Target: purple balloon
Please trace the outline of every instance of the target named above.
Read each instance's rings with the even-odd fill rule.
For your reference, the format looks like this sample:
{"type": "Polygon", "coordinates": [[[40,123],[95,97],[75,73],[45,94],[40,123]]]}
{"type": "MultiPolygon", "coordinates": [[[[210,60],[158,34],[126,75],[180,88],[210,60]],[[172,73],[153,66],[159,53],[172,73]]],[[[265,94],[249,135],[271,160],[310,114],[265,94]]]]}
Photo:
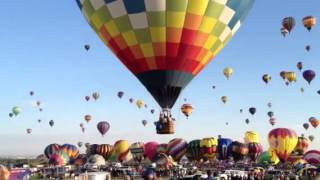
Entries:
{"type": "Polygon", "coordinates": [[[303,72],[303,76],[306,81],[310,84],[313,79],[315,78],[316,74],[313,70],[307,70],[303,72]]]}
{"type": "Polygon", "coordinates": [[[105,121],[102,121],[98,123],[97,126],[98,131],[100,132],[103,137],[106,133],[107,133],[110,128],[110,124],[109,123],[105,121]]]}

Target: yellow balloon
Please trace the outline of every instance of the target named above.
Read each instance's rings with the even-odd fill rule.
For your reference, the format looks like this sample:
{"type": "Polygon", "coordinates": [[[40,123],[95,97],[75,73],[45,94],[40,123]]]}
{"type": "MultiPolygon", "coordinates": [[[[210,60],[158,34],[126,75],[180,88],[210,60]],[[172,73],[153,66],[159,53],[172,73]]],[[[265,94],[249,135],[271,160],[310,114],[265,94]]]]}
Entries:
{"type": "Polygon", "coordinates": [[[268,151],[271,156],[271,160],[273,163],[273,164],[277,165],[280,161],[280,160],[277,155],[274,149],[270,148],[269,147],[268,151]]]}
{"type": "Polygon", "coordinates": [[[297,76],[295,72],[286,72],[285,75],[285,77],[290,83],[294,81],[297,81],[297,76]]]}
{"type": "Polygon", "coordinates": [[[212,159],[216,157],[216,148],[218,144],[218,140],[216,138],[210,137],[212,138],[203,138],[200,142],[200,147],[202,151],[203,153],[204,151],[203,157],[210,159],[212,159]]]}
{"type": "Polygon", "coordinates": [[[130,151],[129,150],[130,145],[128,141],[126,140],[121,140],[117,141],[114,145],[114,151],[116,156],[118,160],[118,161],[123,162],[127,162],[131,160],[132,159],[132,155],[130,151]]]}
{"type": "Polygon", "coordinates": [[[143,107],[144,107],[145,104],[143,100],[138,100],[137,99],[136,104],[139,109],[143,107]]]}
{"type": "Polygon", "coordinates": [[[224,104],[228,101],[228,97],[226,96],[222,96],[221,99],[224,104]]]}
{"type": "Polygon", "coordinates": [[[258,132],[254,131],[247,131],[245,134],[244,139],[245,143],[260,143],[260,136],[258,132]]]}
{"type": "Polygon", "coordinates": [[[234,71],[233,70],[231,67],[226,67],[223,72],[227,79],[228,79],[232,76],[234,71]]]}

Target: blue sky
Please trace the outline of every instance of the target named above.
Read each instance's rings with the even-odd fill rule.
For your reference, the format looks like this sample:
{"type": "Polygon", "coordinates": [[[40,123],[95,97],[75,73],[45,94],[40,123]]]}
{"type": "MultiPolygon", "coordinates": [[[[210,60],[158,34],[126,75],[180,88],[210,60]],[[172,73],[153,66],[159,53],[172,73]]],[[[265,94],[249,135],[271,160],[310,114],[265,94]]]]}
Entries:
{"type": "Polygon", "coordinates": [[[288,127],[296,130],[297,134],[316,135],[312,148],[319,148],[319,132],[311,127],[307,132],[301,126],[311,115],[320,118],[318,102],[319,96],[316,92],[320,87],[318,77],[308,86],[299,73],[298,83],[286,87],[279,75],[280,70],[290,70],[298,72],[295,65],[299,61],[303,61],[307,69],[320,70],[319,55],[319,27],[314,28],[309,34],[300,22],[303,17],[309,15],[320,17],[320,3],[315,0],[304,1],[280,0],[257,0],[247,19],[237,34],[217,57],[187,87],[173,109],[177,121],[177,134],[168,136],[157,136],[152,122],[158,119],[158,111],[152,116],[147,109],[139,110],[133,105],[128,103],[128,98],[144,99],[149,106],[159,110],[158,106],[142,85],[117,59],[102,43],[88,25],[74,1],[57,0],[53,1],[26,0],[3,2],[0,8],[0,18],[1,22],[0,35],[1,39],[0,48],[1,67],[0,76],[1,87],[0,104],[0,156],[13,155],[34,155],[42,153],[46,143],[75,143],[79,141],[95,143],[112,143],[118,139],[127,139],[131,142],[155,140],[165,142],[175,137],[180,137],[189,140],[221,134],[226,137],[241,141],[246,130],[256,130],[261,133],[263,146],[267,148],[266,134],[273,128],[268,124],[267,103],[272,101],[277,123],[275,127],[288,127]],[[283,38],[279,32],[281,21],[284,16],[294,16],[298,24],[290,36],[283,38]],[[185,97],[194,105],[195,111],[187,121],[179,111],[185,97]],[[109,133],[102,138],[96,129],[96,123],[105,119],[112,125],[109,133]],[[86,103],[82,97],[98,90],[102,96],[101,101],[86,103]],[[79,127],[85,114],[91,114],[95,120],[86,125],[87,132],[83,135],[79,127]],[[9,119],[8,114],[15,105],[23,107],[23,113],[17,118],[9,119]],[[231,80],[226,80],[222,72],[227,65],[233,67],[235,72],[231,80]],[[42,100],[44,112],[40,113],[29,104],[37,100],[42,100]],[[272,83],[266,86],[260,78],[265,72],[273,76],[272,83]],[[257,109],[256,116],[251,116],[246,109],[254,105],[257,109]],[[115,94],[120,90],[125,92],[124,98],[120,101],[115,94]],[[229,96],[229,102],[225,105],[220,101],[220,96],[229,96]],[[307,54],[303,47],[309,43],[313,49],[307,54]],[[88,42],[92,49],[87,53],[82,46],[88,42]],[[55,128],[50,128],[48,124],[49,119],[55,120],[55,128]],[[150,123],[144,128],[141,123],[141,119],[147,119],[150,123]],[[32,135],[26,135],[26,128],[33,128],[32,135]],[[35,96],[31,97],[27,93],[31,90],[35,90],[35,96]],[[247,117],[251,122],[248,126],[244,122],[247,117]],[[305,87],[305,93],[300,93],[300,87],[305,87]],[[244,114],[239,113],[240,108],[244,108],[244,114]],[[215,90],[210,89],[212,85],[216,86],[215,90]],[[36,121],[42,118],[42,124],[36,121]],[[224,123],[229,121],[229,127],[224,123]]]}

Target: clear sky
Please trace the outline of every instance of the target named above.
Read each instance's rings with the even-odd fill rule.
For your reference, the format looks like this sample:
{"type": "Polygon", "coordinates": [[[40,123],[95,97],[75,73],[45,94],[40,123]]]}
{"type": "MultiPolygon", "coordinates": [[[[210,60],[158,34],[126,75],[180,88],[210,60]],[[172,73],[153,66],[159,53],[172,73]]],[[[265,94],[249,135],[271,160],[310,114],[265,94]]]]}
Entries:
{"type": "Polygon", "coordinates": [[[158,120],[158,111],[152,116],[147,109],[139,110],[127,101],[129,97],[144,99],[149,106],[158,110],[160,108],[141,84],[117,59],[103,44],[86,22],[74,1],[58,0],[53,1],[33,0],[13,0],[2,2],[0,8],[0,57],[1,61],[0,80],[1,84],[0,105],[0,156],[15,155],[36,155],[42,153],[45,146],[50,143],[75,143],[79,141],[95,143],[112,143],[119,139],[126,139],[130,142],[156,140],[164,143],[177,136],[187,140],[220,135],[242,141],[244,132],[248,130],[257,130],[261,135],[263,146],[267,148],[267,134],[272,128],[268,121],[268,102],[272,102],[277,123],[275,127],[286,127],[294,129],[299,134],[303,133],[307,136],[311,134],[317,136],[311,147],[319,148],[319,131],[311,127],[306,132],[301,126],[311,116],[320,117],[318,104],[320,97],[316,92],[320,87],[319,78],[315,79],[309,87],[299,73],[298,82],[286,88],[278,73],[282,70],[297,71],[296,66],[297,61],[303,61],[306,67],[316,71],[320,70],[319,27],[314,28],[309,34],[300,22],[304,16],[313,15],[320,18],[320,2],[316,0],[257,0],[247,19],[236,35],[217,57],[189,84],[174,107],[173,112],[177,120],[177,134],[166,136],[156,135],[153,121],[158,120]],[[294,16],[298,24],[290,36],[283,38],[279,31],[283,16],[294,16]],[[179,111],[184,98],[194,105],[195,109],[188,121],[179,111]],[[96,129],[96,123],[105,119],[112,125],[109,133],[103,138],[96,129]],[[86,127],[86,133],[82,134],[79,126],[85,114],[91,114],[94,118],[86,127]],[[83,98],[94,91],[100,91],[101,101],[86,103],[83,98]],[[14,105],[24,108],[22,114],[16,118],[10,119],[8,115],[14,105]],[[222,72],[227,65],[233,67],[235,72],[231,80],[226,80],[222,72]],[[265,72],[273,76],[271,84],[265,85],[260,78],[265,72]],[[44,110],[41,114],[32,104],[37,100],[41,100],[44,110]],[[257,107],[256,116],[251,116],[246,109],[252,106],[257,107]],[[124,98],[120,101],[115,94],[120,90],[125,92],[124,98]],[[229,96],[229,101],[225,106],[221,101],[221,96],[229,96]],[[312,48],[310,54],[304,51],[305,44],[310,44],[312,48]],[[82,46],[88,42],[92,49],[87,53],[82,46]],[[141,123],[141,119],[147,119],[150,123],[144,128],[141,123]],[[55,122],[54,128],[50,128],[48,122],[52,118],[55,122]],[[26,135],[26,128],[33,128],[32,135],[26,135]],[[36,93],[32,98],[28,94],[30,89],[36,93]],[[251,122],[248,126],[244,122],[247,117],[251,122]],[[301,87],[305,87],[305,94],[300,92],[301,87]],[[244,114],[239,113],[240,108],[244,108],[244,114]],[[42,124],[36,121],[42,118],[42,124]],[[216,85],[215,91],[210,87],[216,85]],[[227,127],[224,122],[230,122],[227,127]]]}

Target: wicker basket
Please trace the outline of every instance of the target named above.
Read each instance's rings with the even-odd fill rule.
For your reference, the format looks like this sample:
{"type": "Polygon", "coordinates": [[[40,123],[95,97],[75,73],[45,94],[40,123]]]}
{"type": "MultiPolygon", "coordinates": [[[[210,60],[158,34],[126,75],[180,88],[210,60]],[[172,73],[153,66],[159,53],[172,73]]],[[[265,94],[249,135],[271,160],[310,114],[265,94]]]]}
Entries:
{"type": "Polygon", "coordinates": [[[174,134],[175,132],[175,125],[174,121],[171,120],[165,123],[159,122],[161,125],[161,130],[160,128],[158,129],[157,130],[157,134],[174,134]]]}

